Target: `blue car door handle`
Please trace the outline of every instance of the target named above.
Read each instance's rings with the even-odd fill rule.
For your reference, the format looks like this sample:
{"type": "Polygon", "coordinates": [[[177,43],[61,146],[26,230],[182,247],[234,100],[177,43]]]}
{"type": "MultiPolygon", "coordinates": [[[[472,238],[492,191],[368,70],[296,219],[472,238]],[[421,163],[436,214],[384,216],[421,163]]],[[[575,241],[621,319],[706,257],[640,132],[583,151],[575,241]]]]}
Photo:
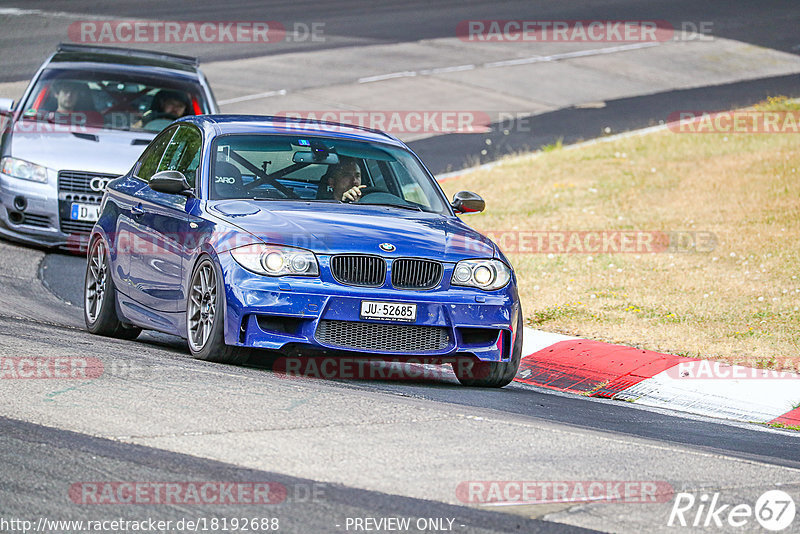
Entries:
{"type": "Polygon", "coordinates": [[[131,212],[134,217],[138,217],[144,214],[145,212],[141,204],[137,204],[131,208],[131,212]]]}

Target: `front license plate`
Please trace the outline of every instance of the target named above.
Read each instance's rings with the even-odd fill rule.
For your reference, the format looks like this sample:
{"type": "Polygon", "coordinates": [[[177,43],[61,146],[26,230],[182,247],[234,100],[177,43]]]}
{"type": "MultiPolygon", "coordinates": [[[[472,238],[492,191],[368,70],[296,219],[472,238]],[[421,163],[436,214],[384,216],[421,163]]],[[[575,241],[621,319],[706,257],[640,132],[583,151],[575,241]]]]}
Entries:
{"type": "Polygon", "coordinates": [[[91,222],[95,222],[99,219],[100,213],[100,205],[95,204],[73,203],[72,202],[70,216],[71,220],[91,222]]]}
{"type": "Polygon", "coordinates": [[[417,309],[417,305],[413,304],[373,301],[362,301],[360,315],[361,319],[375,319],[411,322],[416,320],[417,309]]]}

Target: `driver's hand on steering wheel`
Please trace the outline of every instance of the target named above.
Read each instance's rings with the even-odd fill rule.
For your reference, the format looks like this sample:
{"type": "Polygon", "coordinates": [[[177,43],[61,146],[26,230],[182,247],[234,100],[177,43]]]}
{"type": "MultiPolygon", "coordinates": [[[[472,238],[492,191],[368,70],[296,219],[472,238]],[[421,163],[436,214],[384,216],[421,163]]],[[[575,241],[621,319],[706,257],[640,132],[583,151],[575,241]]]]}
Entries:
{"type": "Polygon", "coordinates": [[[139,120],[131,124],[131,127],[139,129],[143,128],[149,123],[159,119],[165,119],[171,121],[176,119],[162,112],[158,112],[151,110],[145,112],[139,120]]]}
{"type": "Polygon", "coordinates": [[[365,185],[359,185],[361,186],[356,186],[344,192],[342,195],[341,201],[346,202],[354,202],[358,201],[361,197],[361,189],[368,187],[365,185]]]}
{"type": "Polygon", "coordinates": [[[173,121],[180,117],[172,113],[164,112],[159,112],[150,110],[145,113],[142,117],[142,123],[146,124],[155,120],[166,120],[173,121]]]}

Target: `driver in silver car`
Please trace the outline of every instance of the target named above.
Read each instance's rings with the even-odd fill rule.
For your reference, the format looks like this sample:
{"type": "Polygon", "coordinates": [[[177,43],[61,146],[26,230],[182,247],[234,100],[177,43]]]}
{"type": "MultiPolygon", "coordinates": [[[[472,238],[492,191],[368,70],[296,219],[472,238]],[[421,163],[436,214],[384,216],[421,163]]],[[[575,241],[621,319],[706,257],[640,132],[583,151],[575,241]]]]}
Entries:
{"type": "Polygon", "coordinates": [[[189,110],[189,104],[186,100],[186,97],[178,91],[170,90],[161,90],[154,95],[149,111],[145,112],[140,121],[133,125],[134,128],[142,128],[149,123],[159,119],[172,121],[190,114],[186,112],[189,110]]]}

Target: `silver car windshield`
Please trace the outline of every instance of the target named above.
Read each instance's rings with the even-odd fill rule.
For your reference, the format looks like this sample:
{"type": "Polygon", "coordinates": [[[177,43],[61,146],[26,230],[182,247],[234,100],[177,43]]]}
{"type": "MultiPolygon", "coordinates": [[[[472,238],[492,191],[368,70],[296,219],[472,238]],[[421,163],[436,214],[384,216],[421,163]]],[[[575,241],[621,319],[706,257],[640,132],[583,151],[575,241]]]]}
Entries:
{"type": "Polygon", "coordinates": [[[440,188],[411,153],[402,148],[376,143],[318,137],[270,135],[235,135],[218,136],[212,148],[214,160],[210,177],[210,199],[296,200],[322,202],[348,202],[360,205],[385,205],[405,209],[441,213],[447,213],[447,206],[440,188]]]}
{"type": "Polygon", "coordinates": [[[211,112],[200,86],[183,80],[114,71],[105,72],[74,69],[51,69],[44,70],[23,106],[22,121],[45,121],[67,126],[86,127],[120,130],[160,131],[174,120],[184,116],[211,112]]]}

